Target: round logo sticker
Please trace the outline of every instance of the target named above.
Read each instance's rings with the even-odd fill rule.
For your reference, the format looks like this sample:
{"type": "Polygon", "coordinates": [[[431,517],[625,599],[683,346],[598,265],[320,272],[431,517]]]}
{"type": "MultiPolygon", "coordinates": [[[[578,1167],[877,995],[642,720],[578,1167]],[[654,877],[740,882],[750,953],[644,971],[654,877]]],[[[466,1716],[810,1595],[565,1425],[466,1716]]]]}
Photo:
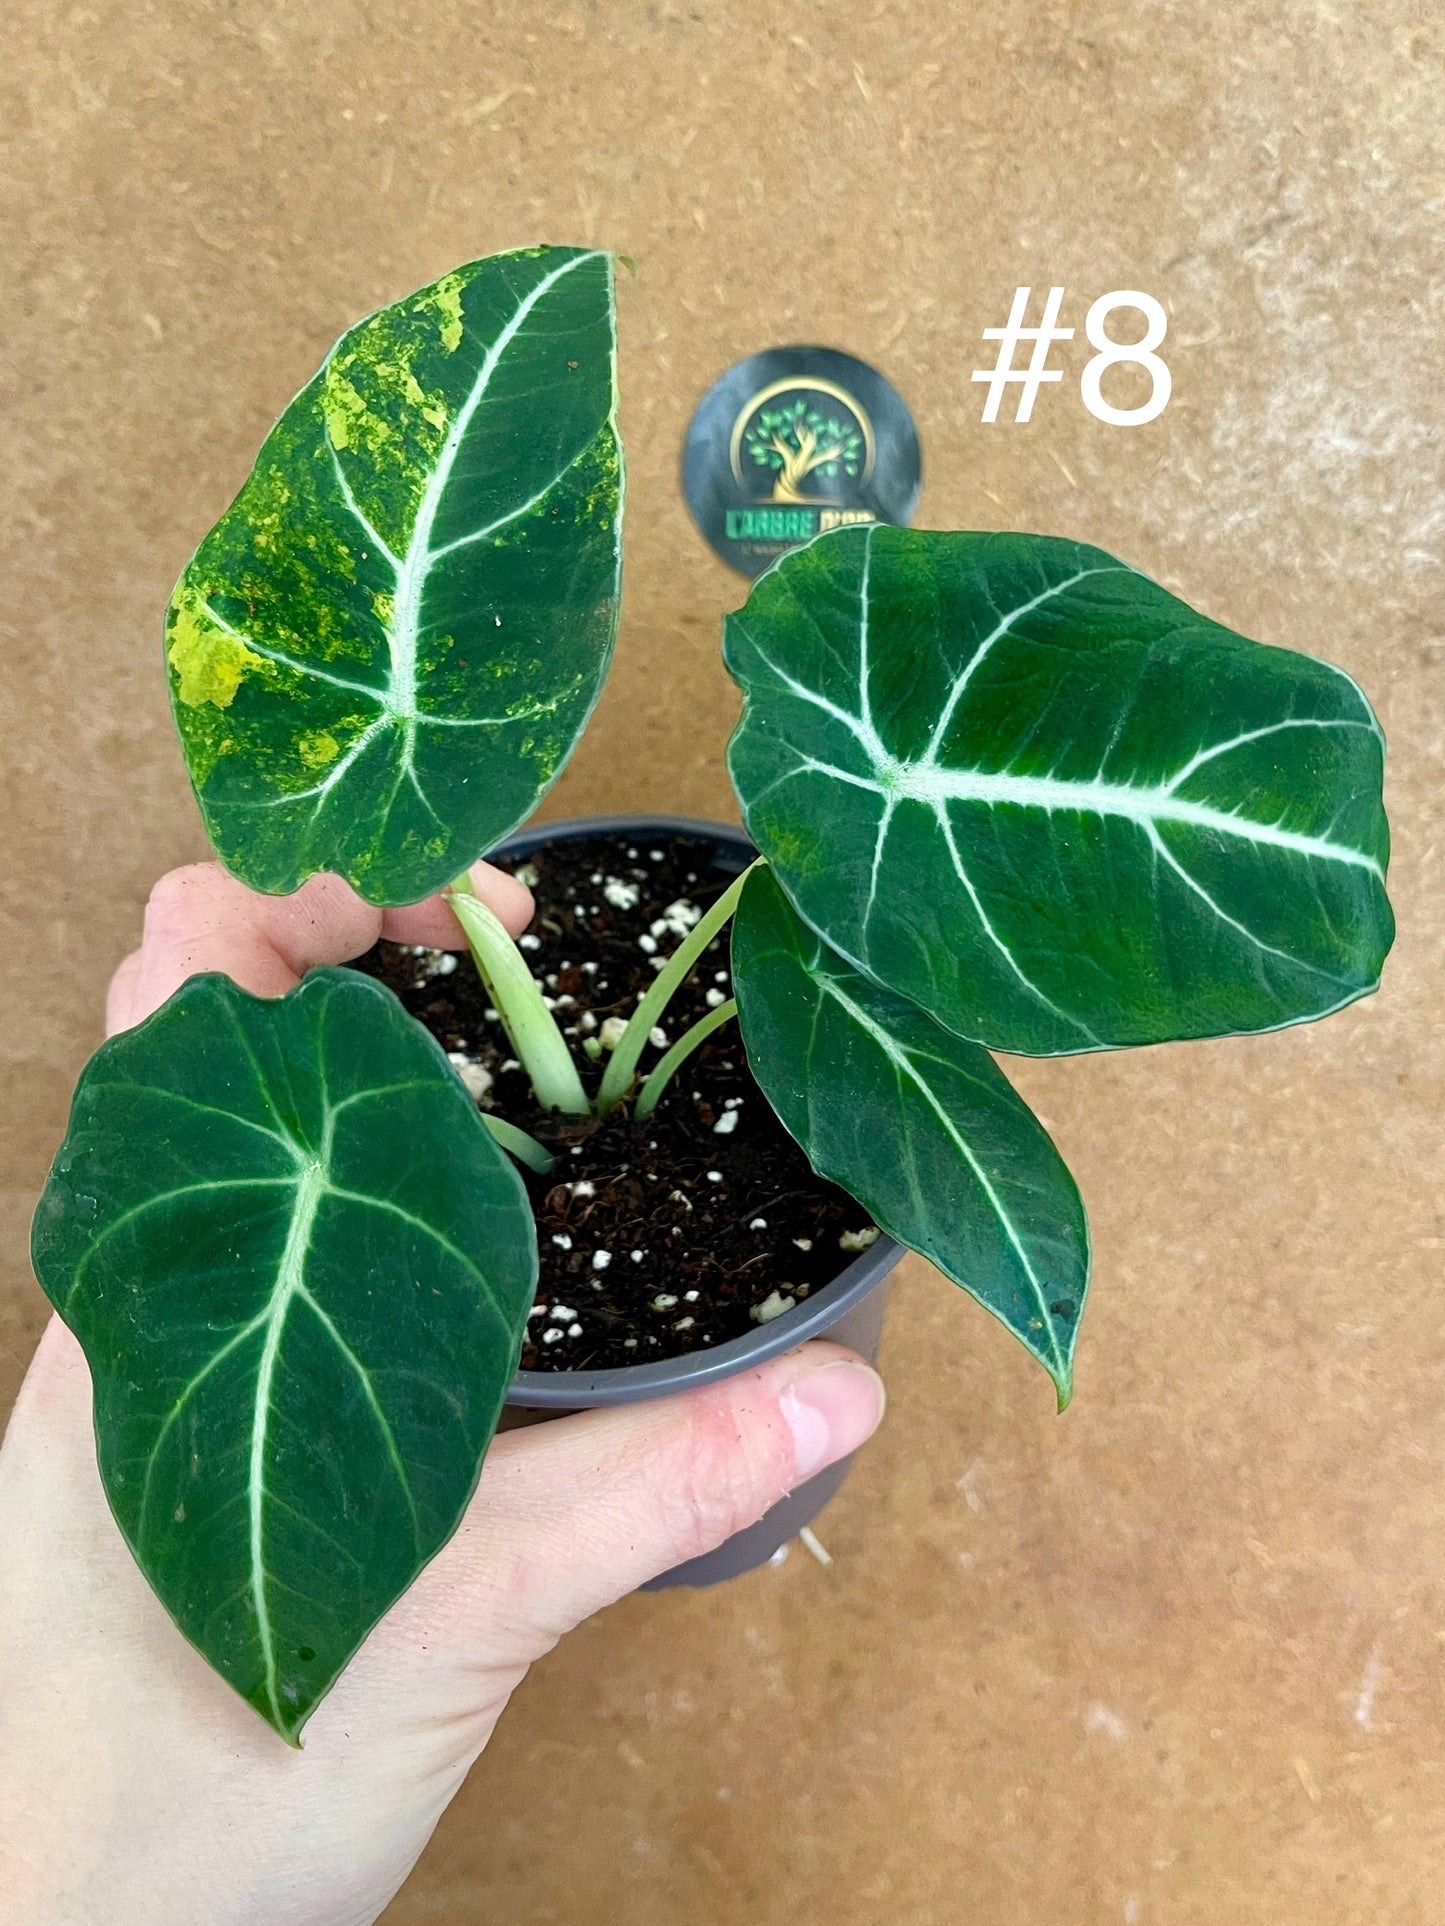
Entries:
{"type": "Polygon", "coordinates": [[[757,576],[781,554],[835,527],[869,522],[908,523],[916,506],[922,468],[913,418],[896,390],[875,368],[843,352],[814,346],[789,346],[763,351],[732,366],[703,397],[689,425],[683,457],[683,487],[700,532],[725,562],[746,575],[757,576]]]}

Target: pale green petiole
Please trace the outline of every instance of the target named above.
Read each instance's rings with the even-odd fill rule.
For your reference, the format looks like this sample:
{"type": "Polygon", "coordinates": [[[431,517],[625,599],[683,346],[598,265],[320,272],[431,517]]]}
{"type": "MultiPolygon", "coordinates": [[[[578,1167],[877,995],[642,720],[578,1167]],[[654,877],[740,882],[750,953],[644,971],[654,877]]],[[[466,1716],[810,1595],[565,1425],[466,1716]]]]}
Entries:
{"type": "Polygon", "coordinates": [[[512,1156],[540,1175],[548,1175],[555,1166],[555,1159],[529,1134],[506,1120],[489,1112],[481,1112],[483,1123],[500,1146],[512,1156]]]}
{"type": "Polygon", "coordinates": [[[681,1065],[711,1033],[737,1014],[737,1001],[729,998],[696,1021],[667,1051],[645,1080],[637,1100],[634,1115],[640,1123],[652,1113],[671,1079],[681,1065]]]}
{"type": "Polygon", "coordinates": [[[540,1106],[570,1115],[586,1116],[591,1108],[565,1040],[521,954],[504,925],[472,890],[465,876],[452,883],[447,898],[465,933],[479,972],[518,1059],[529,1078],[540,1106]]]}
{"type": "Polygon", "coordinates": [[[732,915],[746,879],[756,863],[738,877],[681,942],[638,1005],[612,1055],[598,1093],[597,1108],[604,1117],[622,1101],[630,1087],[642,1052],[673,993],[691,972],[708,945],[732,915]]]}

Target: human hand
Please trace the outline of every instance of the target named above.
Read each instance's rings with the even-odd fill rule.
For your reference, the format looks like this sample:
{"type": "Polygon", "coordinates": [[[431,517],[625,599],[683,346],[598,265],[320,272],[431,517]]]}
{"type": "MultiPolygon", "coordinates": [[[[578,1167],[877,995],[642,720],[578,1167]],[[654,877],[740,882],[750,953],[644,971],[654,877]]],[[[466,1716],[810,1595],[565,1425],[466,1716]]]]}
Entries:
{"type": "MultiPolygon", "coordinates": [[[[288,1750],[182,1639],[139,1573],[110,1515],[96,1470],[87,1364],[74,1338],[52,1319],[29,1371],[0,1454],[0,1918],[18,1926],[356,1926],[375,1919],[403,1881],[529,1664],[584,1618],[671,1566],[712,1549],[802,1481],[863,1443],[882,1414],[882,1387],[874,1372],[837,1346],[816,1343],[735,1379],[663,1402],[584,1414],[498,1436],[460,1530],[379,1625],[307,1726],[303,1752],[288,1750]]],[[[106,1011],[111,1031],[138,1023],[193,972],[219,969],[256,994],[281,995],[310,967],[356,957],[378,937],[463,948],[459,927],[440,898],[403,910],[373,910],[336,877],[315,877],[291,898],[258,898],[213,864],[166,876],[147,908],[143,946],[116,971],[106,1011]]],[[[528,892],[503,873],[478,864],[473,886],[515,933],[531,914],[528,892]]]]}

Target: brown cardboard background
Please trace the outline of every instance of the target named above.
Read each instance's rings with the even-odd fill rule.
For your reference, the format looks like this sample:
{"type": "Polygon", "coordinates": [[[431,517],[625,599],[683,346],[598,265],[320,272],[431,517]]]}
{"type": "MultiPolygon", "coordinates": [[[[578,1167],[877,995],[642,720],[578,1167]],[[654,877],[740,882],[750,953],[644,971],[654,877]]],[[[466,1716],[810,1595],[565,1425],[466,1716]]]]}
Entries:
{"type": "Polygon", "coordinates": [[[731,810],[720,756],[734,701],[717,659],[717,614],[742,592],[693,535],[674,486],[680,436],[697,393],[731,359],[769,342],[812,337],[875,359],[911,399],[925,440],[924,523],[1055,529],[1108,545],[1247,633],[1329,654],[1366,684],[1390,733],[1400,940],[1381,996],[1314,1030],[1019,1068],[1090,1201],[1098,1260],[1074,1410],[1055,1422],[1045,1379],[983,1316],[918,1264],[907,1270],[885,1352],[894,1401],[883,1437],[821,1525],[830,1571],[801,1554],[713,1596],[635,1598],[584,1630],[533,1675],[389,1917],[391,1921],[865,1923],[1106,1926],[1422,1926],[1439,1919],[1445,1800],[1440,1131],[1441,759],[1442,24],[1415,0],[1150,0],[658,5],[236,0],[13,0],[0,31],[3,579],[4,1067],[0,1399],[9,1399],[42,1318],[22,1250],[26,1216],[150,879],[204,847],[167,722],[158,656],[159,611],[187,552],[232,495],[267,424],[348,320],[471,255],[534,238],[599,240],[637,257],[621,308],[631,511],[621,659],[592,733],[548,807],[731,810]],[[1042,393],[1032,425],[979,426],[981,338],[1020,282],[1066,284],[1074,325],[1096,293],[1138,286],[1167,301],[1175,398],[1158,424],[1130,432],[1092,422],[1070,382],[1042,393]]]}

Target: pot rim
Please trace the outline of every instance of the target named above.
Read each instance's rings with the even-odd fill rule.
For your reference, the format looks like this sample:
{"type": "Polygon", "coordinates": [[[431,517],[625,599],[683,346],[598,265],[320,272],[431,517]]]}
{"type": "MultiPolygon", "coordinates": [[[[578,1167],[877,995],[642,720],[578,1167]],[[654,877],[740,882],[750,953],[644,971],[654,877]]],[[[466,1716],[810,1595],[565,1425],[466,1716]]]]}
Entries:
{"type": "MultiPolygon", "coordinates": [[[[806,1301],[753,1331],[708,1349],[634,1365],[590,1371],[516,1372],[505,1399],[508,1406],[568,1410],[634,1402],[708,1384],[746,1371],[823,1334],[884,1279],[904,1254],[904,1248],[881,1231],[877,1240],[806,1301]]],[[[503,840],[490,854],[494,856],[524,856],[551,842],[572,842],[601,834],[693,836],[737,857],[740,871],[757,851],[739,826],[703,818],[635,813],[566,818],[529,824],[503,840]]]]}

